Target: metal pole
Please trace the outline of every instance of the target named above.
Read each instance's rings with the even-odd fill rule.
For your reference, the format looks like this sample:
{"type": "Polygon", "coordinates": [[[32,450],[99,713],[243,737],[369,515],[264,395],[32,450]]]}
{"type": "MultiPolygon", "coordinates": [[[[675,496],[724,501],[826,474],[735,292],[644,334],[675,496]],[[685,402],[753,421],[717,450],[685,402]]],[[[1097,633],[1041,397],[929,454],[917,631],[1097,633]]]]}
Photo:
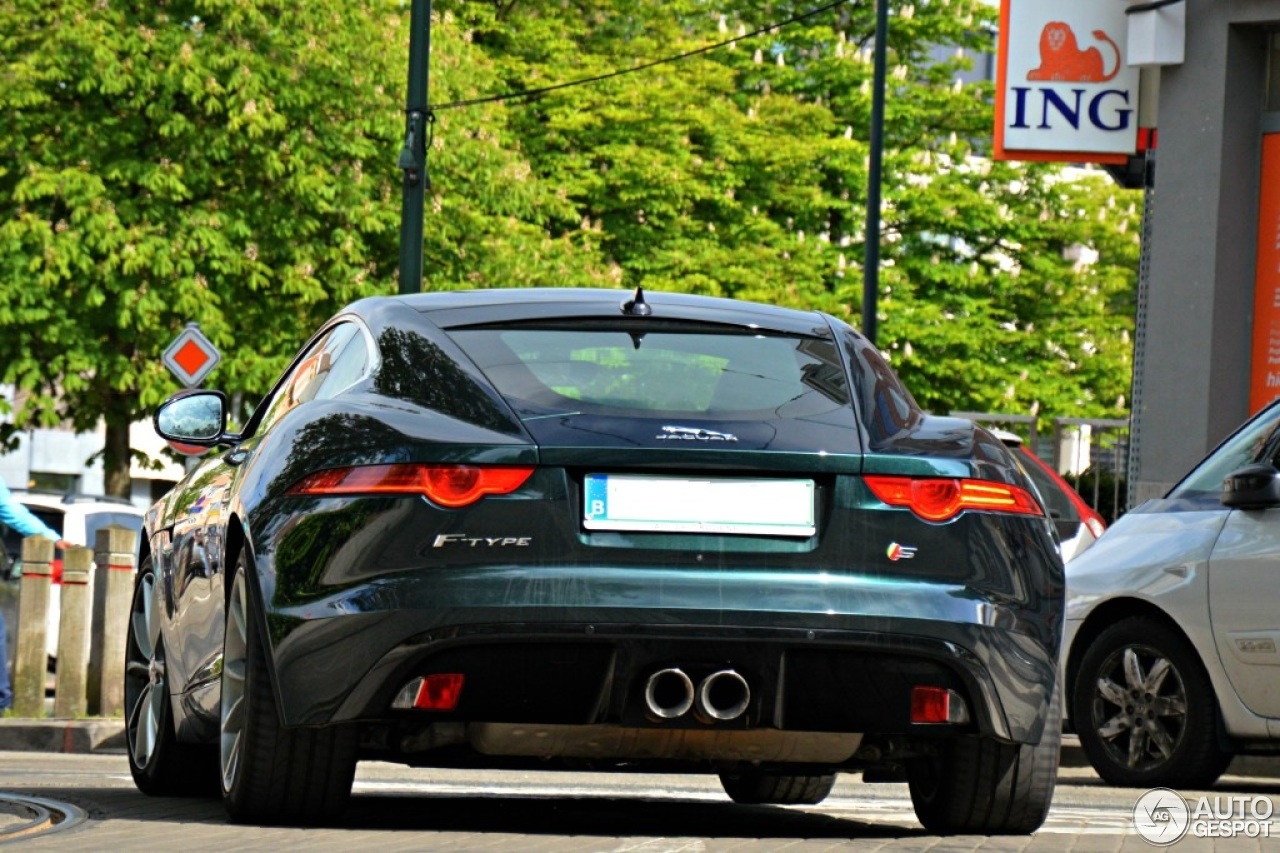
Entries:
{"type": "Polygon", "coordinates": [[[873,87],[865,239],[864,272],[864,285],[862,305],[862,332],[873,345],[877,342],[877,301],[879,281],[881,219],[880,215],[886,76],[886,44],[888,32],[888,0],[876,0],[876,28],[874,44],[873,87]]]}
{"type": "Polygon", "coordinates": [[[409,62],[406,110],[406,138],[397,166],[404,171],[403,186],[399,284],[400,294],[416,293],[421,290],[423,270],[423,244],[425,192],[428,184],[426,165],[426,142],[429,117],[428,99],[431,11],[431,0],[412,0],[410,24],[409,62]]]}

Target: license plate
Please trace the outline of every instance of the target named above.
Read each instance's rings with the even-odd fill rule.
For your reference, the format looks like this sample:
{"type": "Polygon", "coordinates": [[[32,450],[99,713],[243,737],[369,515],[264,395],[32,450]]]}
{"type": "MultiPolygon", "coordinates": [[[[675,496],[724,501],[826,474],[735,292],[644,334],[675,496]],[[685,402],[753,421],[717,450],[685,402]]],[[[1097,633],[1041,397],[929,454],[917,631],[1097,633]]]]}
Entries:
{"type": "Polygon", "coordinates": [[[814,506],[815,483],[811,480],[682,478],[627,475],[588,474],[585,479],[584,527],[589,530],[755,534],[808,537],[816,532],[814,506]]]}

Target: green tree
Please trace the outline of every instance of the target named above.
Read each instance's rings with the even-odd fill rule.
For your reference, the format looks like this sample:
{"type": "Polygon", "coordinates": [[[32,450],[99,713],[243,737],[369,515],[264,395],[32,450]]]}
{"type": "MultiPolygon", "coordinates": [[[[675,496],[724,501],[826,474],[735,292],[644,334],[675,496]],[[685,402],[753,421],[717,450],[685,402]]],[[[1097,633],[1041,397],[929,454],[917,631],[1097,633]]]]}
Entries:
{"type": "MultiPolygon", "coordinates": [[[[317,0],[291,8],[283,20],[278,5],[257,0],[184,0],[104,3],[93,0],[11,0],[0,19],[0,322],[0,381],[17,385],[23,402],[10,429],[68,421],[79,431],[106,421],[105,467],[108,493],[129,493],[129,427],[177,387],[158,356],[187,322],[198,322],[226,356],[209,382],[252,398],[266,390],[291,354],[324,317],[358,296],[396,290],[400,174],[394,166],[402,141],[408,10],[396,0],[317,0]]],[[[570,281],[592,266],[578,257],[578,240],[548,237],[541,221],[566,205],[554,193],[540,188],[499,131],[456,128],[440,122],[451,143],[432,154],[433,175],[450,191],[436,194],[428,251],[439,286],[528,283],[528,275],[561,269],[570,281]],[[536,257],[544,263],[521,266],[511,259],[536,257]]],[[[438,26],[436,85],[441,93],[463,95],[492,76],[449,21],[438,26]]]]}
{"type": "MultiPolygon", "coordinates": [[[[357,296],[395,290],[408,5],[397,0],[315,0],[279,18],[279,7],[259,0],[182,0],[157,3],[11,0],[0,23],[0,343],[1,379],[26,392],[15,426],[69,419],[80,430],[106,420],[108,491],[128,489],[127,427],[177,387],[158,356],[186,322],[198,321],[226,356],[210,383],[252,399],[263,392],[318,321],[357,296]]],[[[823,309],[857,322],[861,303],[874,1],[858,0],[820,10],[822,0],[435,0],[430,86],[434,112],[424,244],[426,289],[564,284],[690,291],[823,309]],[[543,89],[536,97],[500,101],[489,96],[543,89]],[[617,75],[686,52],[685,58],[617,75]]],[[[1069,181],[1058,166],[990,162],[992,87],[956,82],[975,54],[992,49],[993,10],[981,0],[892,2],[878,342],[927,407],[1116,416],[1125,410],[1138,200],[1097,176],[1069,181]],[[1078,246],[1099,254],[1092,265],[1068,257],[1078,246]]]]}
{"type": "Polygon", "coordinates": [[[897,215],[916,223],[916,229],[901,234],[894,266],[885,271],[881,309],[885,318],[880,343],[926,407],[943,412],[956,409],[996,413],[1072,416],[1123,417],[1127,412],[1132,363],[1133,296],[1139,249],[1140,195],[1117,188],[1101,171],[1068,173],[1051,166],[981,162],[970,165],[984,180],[976,186],[1004,184],[996,204],[986,197],[968,198],[974,188],[944,172],[923,193],[902,200],[891,227],[902,228],[897,215]]]}
{"type": "MultiPolygon", "coordinates": [[[[537,89],[640,67],[684,52],[696,55],[586,85],[557,87],[528,102],[511,102],[509,126],[537,174],[563,188],[573,215],[546,222],[553,234],[591,233],[624,285],[732,296],[827,310],[857,323],[862,304],[865,208],[872,72],[873,1],[851,2],[805,17],[821,3],[664,0],[486,3],[442,0],[474,29],[473,41],[502,71],[506,91],[537,89]],[[792,22],[713,51],[707,47],[787,20],[792,22]]],[[[1140,197],[1115,188],[1102,172],[1071,174],[1058,165],[991,162],[992,86],[957,82],[978,53],[993,50],[994,10],[977,0],[894,4],[890,28],[878,341],[927,407],[939,412],[955,409],[1120,416],[1126,409],[1140,197]]]]}

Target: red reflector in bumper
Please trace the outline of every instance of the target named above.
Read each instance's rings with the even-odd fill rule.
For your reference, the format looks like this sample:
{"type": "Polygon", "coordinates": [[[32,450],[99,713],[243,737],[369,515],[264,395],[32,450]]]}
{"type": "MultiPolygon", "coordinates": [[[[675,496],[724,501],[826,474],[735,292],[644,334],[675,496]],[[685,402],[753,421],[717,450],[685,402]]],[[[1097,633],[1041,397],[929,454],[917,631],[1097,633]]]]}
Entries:
{"type": "Polygon", "coordinates": [[[392,704],[392,708],[403,710],[451,711],[457,706],[465,679],[464,675],[459,673],[448,673],[431,675],[413,679],[400,690],[392,704]]]}
{"type": "Polygon", "coordinates": [[[968,723],[970,718],[967,707],[961,697],[954,691],[945,688],[928,686],[916,686],[912,688],[911,701],[911,722],[918,724],[953,724],[968,723]]]}

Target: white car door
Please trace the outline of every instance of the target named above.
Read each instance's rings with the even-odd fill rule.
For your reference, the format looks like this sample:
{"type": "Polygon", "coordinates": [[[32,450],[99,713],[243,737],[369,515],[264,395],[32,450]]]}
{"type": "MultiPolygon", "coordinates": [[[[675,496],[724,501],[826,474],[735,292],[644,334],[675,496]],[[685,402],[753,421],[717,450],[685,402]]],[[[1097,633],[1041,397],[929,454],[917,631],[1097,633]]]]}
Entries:
{"type": "Polygon", "coordinates": [[[1222,663],[1237,694],[1252,712],[1269,717],[1280,717],[1280,507],[1263,510],[1232,510],[1210,556],[1209,577],[1209,602],[1213,636],[1222,663]]]}

